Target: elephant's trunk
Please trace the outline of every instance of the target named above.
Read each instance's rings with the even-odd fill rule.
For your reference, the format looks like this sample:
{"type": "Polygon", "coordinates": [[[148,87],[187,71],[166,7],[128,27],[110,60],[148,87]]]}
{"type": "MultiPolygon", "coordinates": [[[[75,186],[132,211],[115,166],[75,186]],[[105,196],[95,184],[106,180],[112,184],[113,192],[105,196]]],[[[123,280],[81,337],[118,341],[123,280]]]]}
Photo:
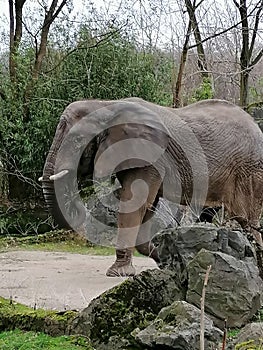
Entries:
{"type": "Polygon", "coordinates": [[[59,227],[62,228],[71,229],[71,227],[68,222],[65,218],[61,210],[57,200],[54,186],[54,182],[49,180],[43,180],[42,183],[42,187],[45,201],[49,212],[55,220],[59,227]]]}
{"type": "MultiPolygon", "coordinates": [[[[55,172],[55,167],[57,152],[52,147],[47,157],[43,172],[42,183],[42,187],[45,201],[49,212],[55,220],[59,227],[62,228],[78,230],[80,226],[85,222],[86,212],[84,205],[77,194],[78,190],[77,185],[76,172],[72,171],[69,169],[65,169],[55,172]]],[[[56,144],[55,148],[58,148],[58,144],[56,144]]]]}

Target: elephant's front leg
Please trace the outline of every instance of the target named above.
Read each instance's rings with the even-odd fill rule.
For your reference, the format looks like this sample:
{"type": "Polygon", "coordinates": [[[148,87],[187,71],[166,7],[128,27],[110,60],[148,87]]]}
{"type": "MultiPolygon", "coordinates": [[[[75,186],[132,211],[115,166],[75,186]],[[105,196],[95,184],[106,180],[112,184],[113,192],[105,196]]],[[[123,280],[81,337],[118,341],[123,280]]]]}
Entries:
{"type": "Polygon", "coordinates": [[[152,237],[152,231],[151,233],[152,225],[152,220],[151,220],[154,215],[155,211],[155,209],[158,203],[159,197],[157,196],[153,204],[152,208],[147,209],[146,213],[143,219],[142,224],[139,231],[136,243],[136,250],[141,254],[152,258],[157,263],[161,262],[160,261],[156,247],[155,247],[151,241],[152,237]]]}
{"type": "Polygon", "coordinates": [[[118,234],[116,248],[116,260],[112,266],[107,271],[107,276],[130,276],[135,274],[135,269],[132,263],[133,250],[136,245],[137,236],[143,219],[148,208],[152,206],[158,192],[161,182],[161,177],[154,172],[151,167],[143,168],[129,170],[121,180],[122,187],[120,195],[120,203],[118,219],[118,234]]]}

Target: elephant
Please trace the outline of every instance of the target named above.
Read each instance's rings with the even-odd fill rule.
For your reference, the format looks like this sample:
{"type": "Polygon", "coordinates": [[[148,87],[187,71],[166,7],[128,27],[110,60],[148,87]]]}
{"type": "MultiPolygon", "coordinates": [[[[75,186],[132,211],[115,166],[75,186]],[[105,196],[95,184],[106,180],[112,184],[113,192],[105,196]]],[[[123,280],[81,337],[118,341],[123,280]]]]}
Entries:
{"type": "Polygon", "coordinates": [[[118,235],[116,246],[116,260],[106,273],[107,276],[126,276],[136,274],[132,259],[134,248],[142,254],[150,257],[159,262],[158,252],[149,238],[149,228],[154,211],[160,196],[176,203],[189,206],[198,218],[203,208],[224,206],[230,217],[235,218],[245,230],[250,231],[261,246],[260,220],[263,206],[263,134],[250,115],[239,107],[227,101],[214,99],[201,101],[176,109],[160,106],[136,97],[117,100],[85,100],[73,102],[67,106],[60,118],[51,147],[48,153],[41,178],[44,196],[48,209],[60,227],[82,230],[86,215],[86,208],[78,195],[78,176],[92,176],[103,177],[115,174],[121,185],[119,192],[118,235]]]}

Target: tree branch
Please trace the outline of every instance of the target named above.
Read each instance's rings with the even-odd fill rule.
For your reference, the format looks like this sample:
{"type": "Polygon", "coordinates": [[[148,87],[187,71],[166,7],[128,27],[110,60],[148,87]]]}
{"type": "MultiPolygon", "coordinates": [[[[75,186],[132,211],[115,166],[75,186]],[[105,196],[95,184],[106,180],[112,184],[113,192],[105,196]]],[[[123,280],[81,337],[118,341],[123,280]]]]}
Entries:
{"type": "Polygon", "coordinates": [[[188,26],[183,47],[182,53],[181,53],[179,70],[177,76],[175,87],[173,93],[173,108],[179,108],[181,104],[181,96],[182,84],[183,74],[187,58],[188,50],[188,44],[190,39],[191,29],[191,21],[189,18],[188,26]]]}
{"type": "Polygon", "coordinates": [[[239,9],[240,5],[239,4],[236,0],[233,0],[234,3],[237,8],[239,9]]]}
{"type": "Polygon", "coordinates": [[[207,65],[206,58],[204,50],[202,43],[201,34],[200,32],[198,23],[195,12],[196,8],[192,4],[191,0],[185,0],[185,2],[188,14],[194,34],[197,49],[198,57],[198,66],[200,70],[203,77],[208,77],[207,70],[208,70],[207,65]]]}
{"type": "Polygon", "coordinates": [[[32,76],[33,79],[37,79],[38,76],[40,71],[43,59],[46,53],[47,42],[49,31],[49,29],[51,25],[59,14],[65,4],[66,4],[67,0],[63,0],[57,10],[55,11],[58,1],[59,0],[53,0],[48,11],[47,11],[45,16],[44,21],[42,28],[39,49],[36,54],[36,57],[33,69],[32,76]]]}
{"type": "MultiPolygon", "coordinates": [[[[202,43],[204,43],[221,35],[226,33],[231,30],[239,26],[242,22],[242,20],[240,20],[240,21],[225,29],[206,38],[202,40],[202,43]]],[[[194,48],[197,47],[197,44],[194,44],[188,47],[189,50],[194,48]]],[[[255,7],[248,15],[247,17],[250,18],[248,17],[252,16],[255,9],[255,7]]],[[[237,3],[238,7],[240,6],[237,3]]],[[[233,1],[237,2],[234,0],[233,0],[233,1]]]]}
{"type": "Polygon", "coordinates": [[[194,4],[195,11],[205,0],[200,0],[198,4],[194,4]]]}
{"type": "Polygon", "coordinates": [[[258,28],[260,20],[260,15],[263,8],[263,0],[260,0],[256,6],[256,7],[258,6],[259,7],[257,13],[256,12],[256,17],[254,26],[252,35],[251,42],[249,50],[249,56],[251,59],[253,51],[256,38],[258,30],[258,28]]]}
{"type": "Polygon", "coordinates": [[[211,272],[212,265],[209,265],[207,268],[204,281],[202,292],[201,303],[200,309],[201,307],[200,325],[200,350],[205,350],[204,345],[204,341],[205,327],[204,322],[205,324],[204,318],[205,320],[205,299],[206,289],[208,282],[209,276],[210,270],[211,272]]]}
{"type": "Polygon", "coordinates": [[[260,60],[263,56],[263,49],[261,49],[259,53],[257,55],[252,61],[249,66],[249,68],[253,69],[253,68],[260,60]]]}

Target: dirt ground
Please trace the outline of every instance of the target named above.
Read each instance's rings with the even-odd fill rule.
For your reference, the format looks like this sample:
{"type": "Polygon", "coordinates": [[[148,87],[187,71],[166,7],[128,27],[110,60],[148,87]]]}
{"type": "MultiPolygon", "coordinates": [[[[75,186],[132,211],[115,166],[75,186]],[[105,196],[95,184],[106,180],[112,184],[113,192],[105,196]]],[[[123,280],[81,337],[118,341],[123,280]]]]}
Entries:
{"type": "MultiPolygon", "coordinates": [[[[79,310],[88,305],[91,300],[99,295],[106,290],[116,285],[124,280],[124,278],[118,277],[114,278],[106,277],[105,272],[114,260],[114,256],[95,256],[56,252],[26,251],[13,251],[9,252],[0,253],[0,296],[7,298],[11,298],[15,301],[20,302],[32,307],[61,310],[75,309],[79,310]]],[[[138,273],[149,268],[157,268],[152,258],[134,257],[134,264],[138,273]]]]}

